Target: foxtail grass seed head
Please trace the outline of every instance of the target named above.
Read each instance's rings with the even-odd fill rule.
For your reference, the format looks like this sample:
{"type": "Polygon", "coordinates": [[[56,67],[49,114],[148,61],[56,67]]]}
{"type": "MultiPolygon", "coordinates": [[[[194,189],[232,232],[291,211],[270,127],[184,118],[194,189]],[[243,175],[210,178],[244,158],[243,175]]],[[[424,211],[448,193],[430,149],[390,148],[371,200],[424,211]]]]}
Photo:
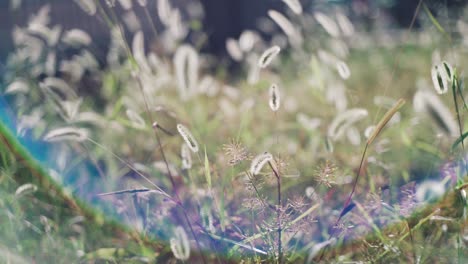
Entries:
{"type": "Polygon", "coordinates": [[[107,0],[105,1],[108,7],[111,8],[115,7],[116,0],[107,0]]]}
{"type": "Polygon", "coordinates": [[[30,183],[25,183],[27,184],[22,185],[17,188],[15,192],[15,196],[20,197],[18,196],[22,196],[36,192],[38,189],[39,188],[35,185],[30,183]]]}
{"type": "Polygon", "coordinates": [[[301,44],[303,40],[302,37],[299,32],[298,32],[290,21],[290,20],[280,13],[274,10],[269,10],[268,12],[268,16],[277,24],[286,35],[293,46],[297,46],[301,44]]]}
{"type": "Polygon", "coordinates": [[[368,112],[366,109],[358,108],[350,109],[344,112],[337,115],[330,125],[328,131],[328,136],[330,139],[335,141],[341,137],[347,130],[351,125],[360,120],[368,116],[368,112]]]}
{"type": "Polygon", "coordinates": [[[354,33],[354,26],[347,16],[339,12],[336,14],[336,18],[339,26],[343,35],[348,36],[352,36],[354,33]]]}
{"type": "Polygon", "coordinates": [[[228,38],[226,42],[226,49],[230,57],[234,60],[239,62],[240,61],[243,59],[243,53],[237,41],[231,38],[228,38]]]}
{"type": "Polygon", "coordinates": [[[178,124],[177,127],[177,129],[179,133],[191,151],[195,153],[199,151],[199,146],[197,142],[191,133],[184,125],[180,124],[178,124]]]}
{"type": "Polygon", "coordinates": [[[175,73],[178,85],[180,97],[184,100],[186,100],[194,94],[196,90],[198,82],[199,59],[197,53],[194,48],[189,45],[181,45],[177,50],[174,56],[174,61],[175,73]]]}
{"type": "Polygon", "coordinates": [[[184,229],[180,226],[179,226],[175,229],[175,234],[173,235],[175,236],[170,239],[170,245],[172,252],[177,259],[184,261],[188,260],[190,256],[190,246],[189,242],[188,237],[184,229]]]}
{"type": "Polygon", "coordinates": [[[120,4],[124,10],[129,10],[131,9],[133,5],[132,4],[132,0],[118,0],[120,4]]]}
{"type": "Polygon", "coordinates": [[[421,90],[416,92],[413,99],[413,103],[415,111],[420,113],[424,113],[430,116],[433,120],[436,125],[445,133],[450,136],[457,136],[458,132],[457,128],[457,124],[452,115],[450,111],[439,98],[433,93],[427,90],[421,90]]]}
{"type": "Polygon", "coordinates": [[[170,24],[171,17],[173,12],[172,8],[169,2],[169,0],[158,0],[157,3],[157,10],[159,18],[161,21],[165,26],[169,26],[170,24]]]}
{"type": "Polygon", "coordinates": [[[299,0],[282,0],[294,13],[298,15],[302,14],[303,9],[301,3],[300,4],[299,0]]]}
{"type": "Polygon", "coordinates": [[[447,71],[444,65],[440,64],[436,65],[435,64],[431,70],[431,73],[432,79],[434,86],[435,89],[438,94],[444,94],[448,91],[450,83],[449,77],[447,73],[447,71]]]}
{"type": "Polygon", "coordinates": [[[253,48],[257,39],[258,39],[258,35],[254,31],[248,30],[246,30],[242,32],[239,38],[239,47],[242,51],[246,53],[251,51],[253,48]]]}
{"type": "Polygon", "coordinates": [[[144,120],[139,114],[134,111],[130,109],[127,109],[126,112],[127,117],[128,117],[132,124],[135,128],[142,129],[146,127],[146,124],[144,120]]]}
{"type": "Polygon", "coordinates": [[[81,142],[87,139],[88,137],[88,132],[87,130],[82,128],[68,127],[62,127],[64,128],[60,128],[49,131],[43,138],[44,140],[49,142],[66,141],[74,141],[81,142]]]}
{"type": "Polygon", "coordinates": [[[16,80],[7,86],[5,93],[8,94],[27,93],[30,89],[28,84],[26,80],[20,79],[16,79],[16,80]]]}
{"type": "Polygon", "coordinates": [[[345,62],[341,61],[339,61],[338,63],[337,61],[336,67],[339,74],[344,80],[348,79],[350,76],[351,75],[350,70],[348,66],[345,62]]]}
{"type": "Polygon", "coordinates": [[[190,149],[187,144],[183,143],[181,149],[182,167],[184,169],[190,169],[192,166],[192,159],[190,151],[190,149]]]}
{"type": "Polygon", "coordinates": [[[442,64],[443,67],[446,73],[449,80],[452,81],[453,81],[454,73],[453,67],[447,62],[443,61],[442,64]]]}
{"type": "Polygon", "coordinates": [[[92,16],[95,14],[97,9],[96,4],[94,0],[74,0],[77,5],[85,12],[89,15],[92,16]]]}
{"type": "Polygon", "coordinates": [[[325,31],[333,37],[339,37],[340,33],[339,29],[336,23],[336,22],[326,15],[320,12],[315,12],[314,16],[317,21],[325,30],[325,31]]]}
{"type": "Polygon", "coordinates": [[[372,131],[372,134],[368,137],[367,144],[372,144],[372,143],[379,134],[390,120],[395,116],[396,116],[398,110],[405,104],[405,100],[403,99],[399,99],[386,113],[376,126],[372,131]]]}
{"type": "Polygon", "coordinates": [[[144,35],[142,31],[138,31],[134,36],[132,44],[132,49],[133,55],[138,65],[140,70],[144,72],[151,72],[151,69],[149,65],[145,55],[144,40],[144,35]]]}
{"type": "Polygon", "coordinates": [[[264,153],[257,156],[253,159],[251,165],[250,169],[250,173],[254,175],[258,175],[265,164],[273,160],[273,156],[269,153],[268,152],[264,152],[264,153]]]}
{"type": "Polygon", "coordinates": [[[75,47],[83,46],[87,46],[91,44],[92,40],[89,34],[82,30],[78,29],[72,29],[65,32],[61,40],[68,45],[75,47]]]}
{"type": "Polygon", "coordinates": [[[75,91],[62,79],[54,77],[48,77],[38,85],[42,88],[48,88],[50,89],[57,94],[60,98],[65,99],[75,99],[78,97],[75,91]]]}
{"type": "Polygon", "coordinates": [[[276,84],[272,84],[270,87],[269,92],[269,105],[272,111],[276,112],[277,111],[278,111],[280,106],[281,100],[279,89],[277,85],[276,84]]]}
{"type": "Polygon", "coordinates": [[[281,50],[282,49],[278,46],[274,46],[264,51],[258,62],[258,66],[261,68],[266,68],[279,53],[281,50]]]}

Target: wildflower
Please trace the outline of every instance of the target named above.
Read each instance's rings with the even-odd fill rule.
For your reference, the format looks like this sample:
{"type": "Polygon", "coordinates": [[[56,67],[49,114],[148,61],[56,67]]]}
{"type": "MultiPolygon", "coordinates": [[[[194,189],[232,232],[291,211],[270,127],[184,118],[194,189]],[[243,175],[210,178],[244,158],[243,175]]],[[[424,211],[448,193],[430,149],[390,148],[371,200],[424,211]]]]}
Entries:
{"type": "Polygon", "coordinates": [[[317,173],[315,178],[319,184],[325,185],[330,188],[334,183],[335,185],[335,173],[337,168],[334,164],[327,160],[324,164],[317,169],[316,173],[317,173]]]}
{"type": "Polygon", "coordinates": [[[241,143],[237,141],[231,140],[232,141],[228,144],[223,145],[223,149],[225,153],[229,158],[229,165],[233,166],[239,163],[244,160],[248,159],[249,155],[248,151],[241,143]]]}

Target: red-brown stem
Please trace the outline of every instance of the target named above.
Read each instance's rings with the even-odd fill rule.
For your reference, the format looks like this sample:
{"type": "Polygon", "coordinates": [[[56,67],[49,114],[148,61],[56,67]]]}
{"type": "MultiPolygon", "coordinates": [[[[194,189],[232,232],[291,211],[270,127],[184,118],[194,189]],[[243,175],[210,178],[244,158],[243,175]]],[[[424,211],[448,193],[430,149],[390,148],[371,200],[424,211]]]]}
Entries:
{"type": "MultiPolygon", "coordinates": [[[[165,163],[169,178],[172,186],[176,204],[180,207],[183,213],[188,226],[195,241],[201,257],[202,257],[203,263],[207,263],[207,262],[203,253],[201,245],[195,233],[192,225],[188,216],[187,211],[183,205],[179,195],[177,191],[177,187],[170,169],[160,138],[157,129],[153,129],[156,140],[158,144],[161,155],[164,163],[165,163]]],[[[154,123],[150,110],[149,106],[146,99],[141,81],[136,75],[135,77],[139,85],[140,90],[143,96],[145,106],[146,110],[147,116],[152,123],[154,123]]]]}
{"type": "Polygon", "coordinates": [[[277,196],[278,198],[276,211],[277,213],[277,219],[278,245],[278,263],[281,264],[282,262],[283,257],[282,246],[282,237],[281,216],[281,178],[278,171],[276,170],[270,161],[268,163],[274,174],[277,179],[277,196]]]}

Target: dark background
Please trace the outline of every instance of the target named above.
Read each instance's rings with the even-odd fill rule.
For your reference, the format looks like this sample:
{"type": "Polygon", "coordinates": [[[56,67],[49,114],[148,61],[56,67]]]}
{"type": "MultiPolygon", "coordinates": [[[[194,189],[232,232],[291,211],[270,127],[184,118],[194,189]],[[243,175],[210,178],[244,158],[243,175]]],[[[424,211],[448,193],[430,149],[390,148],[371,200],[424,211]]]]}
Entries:
{"type": "MultiPolygon", "coordinates": [[[[30,15],[37,11],[43,4],[50,4],[52,24],[61,24],[64,29],[80,28],[90,33],[93,38],[93,51],[97,54],[106,54],[109,37],[109,33],[105,24],[97,18],[88,16],[71,0],[24,0],[20,9],[13,11],[9,8],[9,0],[0,0],[0,61],[4,61],[7,55],[12,49],[11,32],[14,25],[25,26],[30,15]]],[[[203,30],[210,36],[204,51],[216,54],[224,54],[225,40],[229,37],[237,38],[243,30],[256,28],[256,22],[259,17],[265,17],[269,9],[284,10],[285,6],[280,0],[200,0],[205,10],[205,18],[203,22],[203,30]]],[[[333,8],[333,5],[338,5],[350,11],[351,18],[372,25],[373,20],[378,19],[375,15],[375,10],[379,10],[387,15],[393,22],[393,27],[407,27],[411,21],[419,0],[336,0],[322,1],[307,0],[302,2],[305,10],[311,11],[312,7],[333,8]],[[368,12],[355,12],[356,6],[368,8],[368,12]],[[321,1],[327,3],[321,5],[321,1]]],[[[461,7],[465,5],[468,0],[425,0],[426,3],[436,15],[440,7],[451,7],[454,12],[461,12],[461,7]]],[[[134,5],[136,13],[144,19],[143,12],[135,1],[134,5]]],[[[149,0],[151,13],[156,16],[155,1],[149,0]]],[[[117,13],[122,15],[122,10],[117,9],[117,13]]],[[[149,24],[144,24],[149,32],[149,24]]],[[[180,1],[173,0],[172,3],[180,1]]]]}

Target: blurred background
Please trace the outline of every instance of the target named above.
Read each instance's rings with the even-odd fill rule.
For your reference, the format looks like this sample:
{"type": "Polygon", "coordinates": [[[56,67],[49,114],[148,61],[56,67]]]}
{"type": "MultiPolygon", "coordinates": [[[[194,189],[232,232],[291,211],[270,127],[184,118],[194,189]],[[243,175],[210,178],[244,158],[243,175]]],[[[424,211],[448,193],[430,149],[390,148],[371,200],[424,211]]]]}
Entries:
{"type": "MultiPolygon", "coordinates": [[[[195,18],[199,17],[201,20],[191,26],[200,27],[208,35],[203,47],[205,52],[223,56],[226,55],[225,46],[226,39],[230,37],[237,39],[242,32],[247,29],[263,29],[264,38],[269,36],[264,22],[268,10],[273,9],[287,12],[284,3],[280,0],[202,0],[198,1],[184,0],[173,0],[169,2],[175,7],[188,5],[183,16],[195,18]]],[[[15,25],[23,26],[27,24],[29,15],[35,13],[45,4],[50,5],[51,22],[62,25],[64,29],[81,28],[92,35],[94,46],[94,51],[98,58],[106,54],[110,33],[104,21],[99,21],[97,16],[87,16],[74,1],[54,0],[2,0],[0,6],[0,61],[4,62],[6,55],[13,47],[11,35],[11,30],[15,25]]],[[[311,12],[316,10],[327,11],[334,8],[344,10],[354,23],[368,30],[374,30],[379,27],[395,29],[408,27],[419,1],[415,0],[301,0],[305,12],[311,12]]],[[[446,10],[446,8],[439,8],[439,5],[452,8],[451,16],[460,16],[461,9],[456,8],[466,5],[466,0],[449,0],[441,1],[427,0],[424,1],[435,15],[444,15],[438,10],[446,10]]],[[[129,23],[137,17],[145,17],[144,9],[135,4],[131,10],[116,4],[117,15],[129,23]]],[[[153,20],[152,23],[142,18],[139,26],[128,28],[128,32],[135,31],[141,28],[145,32],[151,32],[151,23],[158,25],[156,1],[148,1],[148,9],[153,20]]],[[[157,39],[157,36],[148,36],[148,38],[157,39]]],[[[415,27],[419,26],[417,21],[415,27]]]]}

